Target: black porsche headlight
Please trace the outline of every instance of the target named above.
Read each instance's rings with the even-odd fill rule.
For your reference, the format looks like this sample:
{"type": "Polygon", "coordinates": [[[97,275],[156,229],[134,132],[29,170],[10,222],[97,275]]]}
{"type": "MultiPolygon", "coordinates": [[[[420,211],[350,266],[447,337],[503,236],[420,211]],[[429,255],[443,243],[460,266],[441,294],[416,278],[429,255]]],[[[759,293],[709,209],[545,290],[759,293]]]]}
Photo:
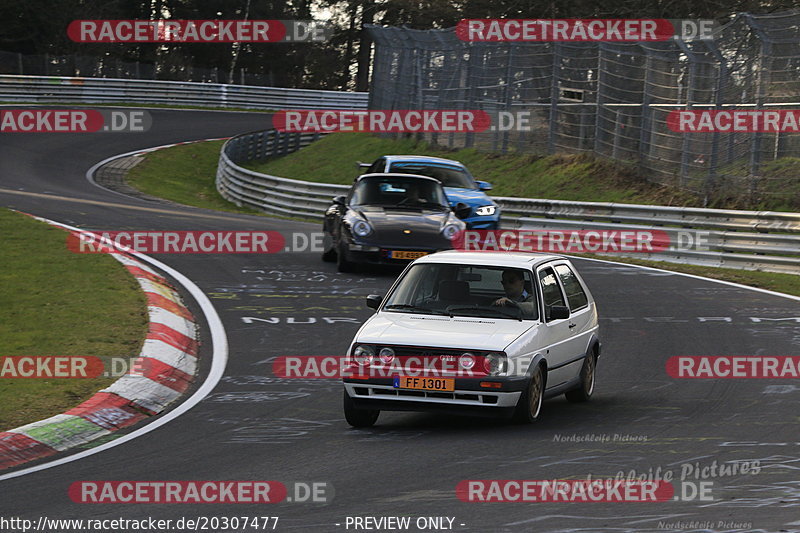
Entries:
{"type": "Polygon", "coordinates": [[[461,226],[457,224],[450,223],[450,224],[445,225],[443,229],[442,228],[442,233],[447,239],[452,240],[456,237],[461,230],[461,226]]]}
{"type": "Polygon", "coordinates": [[[355,235],[359,237],[365,237],[372,233],[372,228],[367,222],[362,220],[358,220],[352,225],[352,230],[355,235]]]}

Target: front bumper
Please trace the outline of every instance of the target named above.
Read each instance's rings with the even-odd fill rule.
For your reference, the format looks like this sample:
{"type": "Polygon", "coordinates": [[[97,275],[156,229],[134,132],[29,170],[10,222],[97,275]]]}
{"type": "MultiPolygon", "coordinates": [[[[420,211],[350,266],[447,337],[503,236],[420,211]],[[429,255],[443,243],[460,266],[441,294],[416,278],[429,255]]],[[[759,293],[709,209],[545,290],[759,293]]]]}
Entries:
{"type": "Polygon", "coordinates": [[[463,220],[466,224],[468,230],[496,230],[500,228],[499,217],[489,216],[475,216],[463,220]]]}
{"type": "Polygon", "coordinates": [[[486,378],[456,378],[454,392],[428,391],[394,388],[392,378],[373,378],[368,380],[352,379],[347,378],[343,380],[346,391],[353,401],[356,407],[394,411],[423,411],[460,412],[464,414],[474,414],[495,416],[503,412],[512,412],[529,380],[525,377],[513,378],[484,377],[486,378]],[[480,382],[500,383],[502,388],[482,388],[480,382]]]}
{"type": "Polygon", "coordinates": [[[345,259],[350,262],[362,264],[381,265],[407,265],[412,259],[398,259],[390,257],[389,252],[394,251],[423,252],[430,254],[440,251],[446,250],[452,248],[445,248],[415,247],[411,248],[399,247],[395,247],[387,248],[378,246],[355,244],[348,244],[346,247],[345,259]]]}

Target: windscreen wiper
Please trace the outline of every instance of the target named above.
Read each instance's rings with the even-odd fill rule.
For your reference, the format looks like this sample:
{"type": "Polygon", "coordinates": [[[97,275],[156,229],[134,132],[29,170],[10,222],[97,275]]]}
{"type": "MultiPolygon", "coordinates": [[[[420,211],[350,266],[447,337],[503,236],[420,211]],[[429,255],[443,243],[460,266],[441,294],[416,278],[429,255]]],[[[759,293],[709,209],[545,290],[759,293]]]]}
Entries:
{"type": "Polygon", "coordinates": [[[457,306],[453,305],[446,308],[447,313],[452,317],[455,311],[485,311],[497,313],[506,317],[516,319],[522,322],[522,313],[520,308],[515,308],[517,312],[513,314],[497,307],[479,306],[457,306]]]}
{"type": "Polygon", "coordinates": [[[401,310],[416,311],[433,314],[441,315],[445,315],[449,313],[447,313],[439,310],[435,310],[430,308],[418,306],[410,304],[391,304],[384,307],[385,310],[401,310]]]}

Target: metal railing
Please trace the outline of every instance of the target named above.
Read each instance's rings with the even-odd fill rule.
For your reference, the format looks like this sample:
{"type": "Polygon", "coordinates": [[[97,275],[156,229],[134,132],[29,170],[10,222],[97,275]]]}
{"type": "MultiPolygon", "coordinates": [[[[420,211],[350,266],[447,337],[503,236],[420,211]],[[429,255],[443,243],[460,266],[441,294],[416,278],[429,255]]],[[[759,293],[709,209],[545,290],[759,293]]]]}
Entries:
{"type": "Polygon", "coordinates": [[[49,102],[90,104],[95,103],[113,104],[119,103],[183,105],[190,106],[259,109],[366,109],[368,93],[281,88],[171,81],[97,78],[51,77],[6,75],[0,75],[0,102],[49,102]]]}
{"type": "MultiPolygon", "coordinates": [[[[494,197],[502,209],[504,227],[523,229],[622,230],[659,230],[669,235],[671,244],[682,238],[704,238],[703,249],[672,249],[650,254],[635,253],[629,256],[682,263],[800,274],[800,213],[764,212],[625,204],[494,197]]],[[[221,151],[216,179],[217,189],[228,200],[240,206],[244,205],[270,214],[321,220],[333,196],[347,193],[349,186],[301,181],[263,174],[242,168],[240,164],[294,152],[320,137],[314,134],[283,133],[269,130],[236,136],[226,142],[221,151]]]]}
{"type": "Polygon", "coordinates": [[[672,39],[656,42],[531,42],[466,42],[453,29],[418,30],[406,27],[365,26],[375,44],[370,93],[371,109],[471,109],[526,118],[525,128],[495,128],[463,134],[420,133],[424,139],[451,148],[473,148],[486,151],[539,154],[564,153],[590,153],[624,162],[637,170],[643,180],[685,189],[708,203],[745,195],[763,201],[796,200],[796,192],[783,185],[791,183],[791,176],[778,173],[774,161],[800,155],[800,138],[789,131],[733,130],[710,133],[699,131],[673,131],[668,122],[673,110],[713,110],[792,109],[800,106],[800,9],[762,14],[740,13],[706,39],[672,39]]]}

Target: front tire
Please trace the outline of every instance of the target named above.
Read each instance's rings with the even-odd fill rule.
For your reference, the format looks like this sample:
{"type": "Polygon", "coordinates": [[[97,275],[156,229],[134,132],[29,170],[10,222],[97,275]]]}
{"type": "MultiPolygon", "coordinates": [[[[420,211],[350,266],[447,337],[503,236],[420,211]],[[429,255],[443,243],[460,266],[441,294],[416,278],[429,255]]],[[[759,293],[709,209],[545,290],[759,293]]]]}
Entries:
{"type": "Polygon", "coordinates": [[[345,273],[351,273],[355,271],[355,264],[347,260],[343,245],[340,244],[337,251],[336,258],[337,264],[337,268],[338,272],[345,273]]]}
{"type": "Polygon", "coordinates": [[[352,399],[345,390],[343,393],[343,405],[345,417],[349,425],[358,428],[364,428],[373,426],[380,414],[380,410],[366,409],[359,409],[354,406],[352,399]]]}
{"type": "Polygon", "coordinates": [[[533,423],[539,418],[543,401],[545,385],[544,372],[541,365],[537,365],[534,369],[530,380],[524,392],[520,397],[513,416],[514,421],[521,423],[533,423]]]}
{"type": "Polygon", "coordinates": [[[323,247],[322,260],[325,262],[332,262],[336,261],[337,254],[335,244],[334,246],[333,238],[326,233],[325,232],[323,239],[323,247]]]}
{"type": "Polygon", "coordinates": [[[593,393],[595,385],[596,363],[596,355],[591,351],[585,359],[580,374],[581,384],[579,388],[566,392],[565,396],[568,401],[576,403],[580,403],[589,401],[593,393]]]}

